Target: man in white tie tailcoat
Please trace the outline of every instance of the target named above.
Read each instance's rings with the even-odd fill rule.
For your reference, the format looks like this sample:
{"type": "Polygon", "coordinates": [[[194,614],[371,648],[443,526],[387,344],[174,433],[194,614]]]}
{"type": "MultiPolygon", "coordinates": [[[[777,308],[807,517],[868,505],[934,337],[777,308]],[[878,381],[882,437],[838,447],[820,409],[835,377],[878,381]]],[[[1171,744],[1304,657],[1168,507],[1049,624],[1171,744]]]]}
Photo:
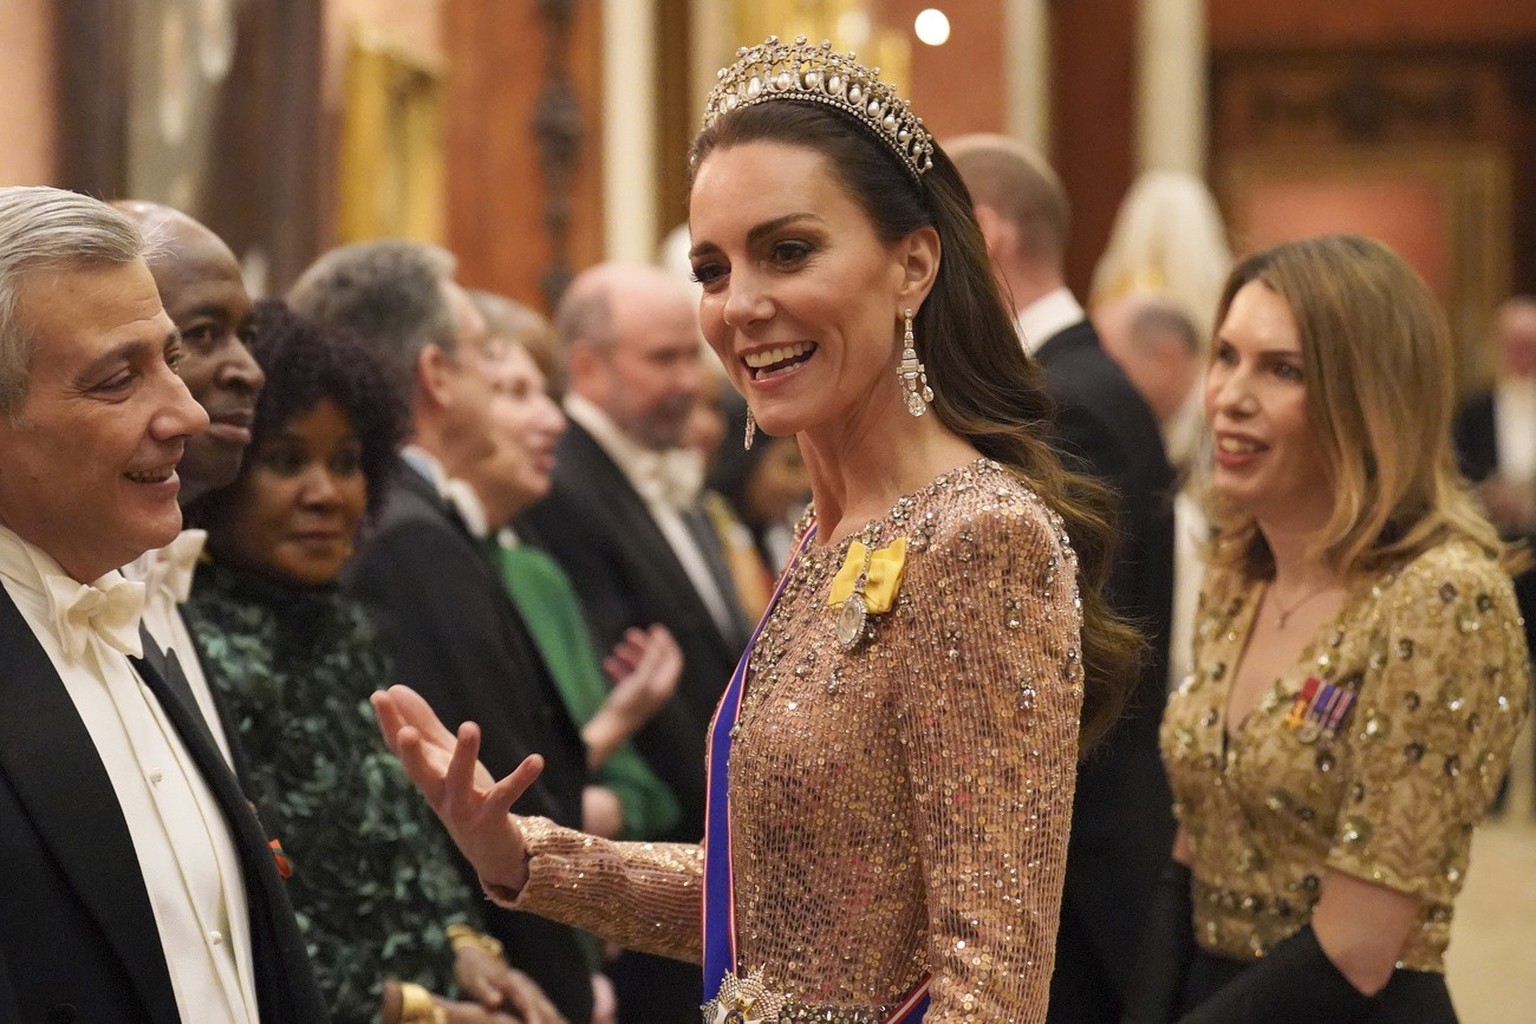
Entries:
{"type": "MultiPolygon", "coordinates": [[[[173,208],[142,201],[115,203],[154,243],[148,261],[162,304],[183,339],[178,373],[194,399],[209,416],[209,429],[188,439],[178,473],[182,485],[177,500],[184,510],[192,508],[199,499],[232,483],[238,476],[250,439],[257,402],[265,377],[244,343],[252,305],[236,257],[225,242],[202,224],[173,208]]],[[[179,607],[189,597],[196,565],[206,543],[206,531],[184,528],[170,544],[147,552],[121,570],[127,578],[144,582],[146,589],[144,623],[157,644],[176,653],[193,694],[225,759],[240,768],[216,709],[213,697],[179,607]]]]}
{"type": "Polygon", "coordinates": [[[177,374],[184,342],[164,310],[145,259],[142,236],[130,220],[96,200],[52,188],[0,187],[0,789],[0,1020],[202,1022],[302,1024],[327,1020],[269,843],[207,727],[174,656],[166,656],[141,627],[145,587],[122,576],[117,568],[175,539],[181,527],[177,468],[189,439],[206,429],[209,420],[177,374]]]}

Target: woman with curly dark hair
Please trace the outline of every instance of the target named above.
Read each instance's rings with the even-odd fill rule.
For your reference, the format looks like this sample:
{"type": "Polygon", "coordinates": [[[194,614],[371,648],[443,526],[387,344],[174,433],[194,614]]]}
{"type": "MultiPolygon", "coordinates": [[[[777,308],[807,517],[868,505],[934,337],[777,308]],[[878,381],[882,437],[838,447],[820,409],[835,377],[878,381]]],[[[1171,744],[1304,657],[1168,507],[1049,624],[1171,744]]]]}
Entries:
{"type": "Polygon", "coordinates": [[[189,514],[209,531],[208,556],[199,567],[185,613],[226,724],[249,758],[250,795],[285,846],[294,870],[288,889],[319,980],[337,1022],[494,1020],[483,1005],[445,1000],[455,980],[488,1006],[511,1005],[528,1021],[560,1020],[535,987],[504,965],[492,940],[479,934],[479,901],[466,885],[442,831],[422,806],[374,731],[366,695],[391,678],[390,666],[364,610],[335,586],[361,521],[379,503],[404,427],[404,412],[366,350],[350,338],[268,301],[256,306],[250,348],[270,382],[258,403],[249,455],[237,481],[200,502],[189,514]]]}

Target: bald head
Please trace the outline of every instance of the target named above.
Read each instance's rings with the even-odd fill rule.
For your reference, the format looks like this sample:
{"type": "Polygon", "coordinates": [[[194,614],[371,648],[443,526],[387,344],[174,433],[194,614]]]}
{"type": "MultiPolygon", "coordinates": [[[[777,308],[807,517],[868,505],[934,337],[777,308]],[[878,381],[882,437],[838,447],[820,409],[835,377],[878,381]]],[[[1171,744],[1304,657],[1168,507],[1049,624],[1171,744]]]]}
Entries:
{"type": "Polygon", "coordinates": [[[555,313],[555,329],[563,346],[581,343],[603,349],[609,348],[615,342],[613,320],[616,306],[628,311],[652,296],[660,306],[676,309],[686,305],[692,317],[695,299],[674,276],[663,269],[647,265],[610,262],[596,265],[580,273],[567,289],[555,313]]]}
{"type": "Polygon", "coordinates": [[[166,311],[183,338],[183,360],[178,370],[193,397],[209,413],[210,429],[189,439],[178,473],[182,480],[181,502],[184,506],[235,480],[250,439],[250,428],[264,376],[247,349],[244,341],[252,303],[245,287],[239,263],[228,245],[208,228],[182,212],[157,203],[131,200],[112,204],[136,223],[148,241],[148,264],[166,311]]]}
{"type": "Polygon", "coordinates": [[[586,270],[573,281],[556,312],[555,328],[566,351],[570,391],[597,405],[635,443],[657,450],[678,445],[698,392],[701,348],[694,297],[673,274],[652,266],[605,263],[586,270]]]}

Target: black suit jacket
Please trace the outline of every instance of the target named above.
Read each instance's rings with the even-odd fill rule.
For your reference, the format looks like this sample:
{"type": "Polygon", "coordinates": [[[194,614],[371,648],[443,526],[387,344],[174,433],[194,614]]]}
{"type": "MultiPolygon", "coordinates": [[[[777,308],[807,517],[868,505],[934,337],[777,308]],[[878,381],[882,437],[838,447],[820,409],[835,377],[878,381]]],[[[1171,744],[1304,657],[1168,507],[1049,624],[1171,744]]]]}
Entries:
{"type": "Polygon", "coordinates": [[[586,430],[572,422],[557,449],[557,464],[551,493],[524,513],[517,525],[520,534],[552,555],[572,580],[601,651],[610,650],[628,628],[662,623],[673,633],[683,651],[684,665],[676,696],[635,738],[636,748],[677,797],[683,814],[669,838],[696,843],[703,835],[705,780],[705,739],[710,720],[748,637],[744,625],[724,636],[647,507],[626,476],[586,430]]]}
{"type": "MultiPolygon", "coordinates": [[[[1459,408],[1453,421],[1453,439],[1459,467],[1463,475],[1473,483],[1482,483],[1498,472],[1498,450],[1494,392],[1490,390],[1481,390],[1467,397],[1459,408]]],[[[1528,650],[1536,657],[1536,570],[1528,570],[1514,578],[1515,595],[1522,617],[1528,650]]],[[[1506,539],[1522,539],[1536,545],[1536,536],[1525,535],[1506,539]]]]}
{"type": "MultiPolygon", "coordinates": [[[[348,583],[374,614],[393,655],[396,678],[424,695],[450,730],[471,719],[482,729],[481,760],[497,778],[512,772],[526,755],[539,752],[546,758],[546,770],[514,807],[517,813],[547,817],[567,827],[581,827],[581,795],[586,781],[586,751],[523,622],[480,543],[469,534],[458,515],[429,482],[402,461],[379,518],[360,546],[348,583]]],[[[488,928],[505,944],[509,961],[535,978],[569,1020],[588,1020],[591,1015],[591,977],[576,930],[526,914],[494,908],[488,911],[488,928]]],[[[477,887],[472,867],[460,864],[477,887]]]]}
{"type": "Polygon", "coordinates": [[[1129,990],[1147,900],[1170,852],[1173,832],[1171,797],[1158,750],[1158,730],[1165,701],[1173,582],[1173,471],[1166,458],[1156,417],[1117,364],[1105,353],[1091,324],[1084,320],[1051,337],[1036,351],[1056,407],[1054,427],[1065,464],[1106,482],[1120,498],[1117,550],[1109,581],[1109,597],[1114,610],[1134,621],[1147,637],[1149,645],[1125,716],[1079,768],[1050,1021],[1119,1021],[1119,1001],[1129,990]]]}
{"type": "MultiPolygon", "coordinates": [[[[107,773],[58,673],[6,592],[0,587],[0,787],[0,979],[0,1021],[138,1021],[174,1024],[179,1016],[152,909],[128,829],[107,773]]],[[[133,664],[162,708],[216,799],[234,842],[247,892],[258,1002],[263,1024],[313,1024],[329,1020],[264,833],[205,725],[173,655],[163,655],[143,630],[145,656],[133,664]]]]}
{"type": "Polygon", "coordinates": [[[1460,470],[1469,481],[1479,483],[1494,475],[1498,467],[1494,395],[1491,390],[1480,390],[1467,397],[1459,408],[1453,422],[1453,437],[1460,470]]]}

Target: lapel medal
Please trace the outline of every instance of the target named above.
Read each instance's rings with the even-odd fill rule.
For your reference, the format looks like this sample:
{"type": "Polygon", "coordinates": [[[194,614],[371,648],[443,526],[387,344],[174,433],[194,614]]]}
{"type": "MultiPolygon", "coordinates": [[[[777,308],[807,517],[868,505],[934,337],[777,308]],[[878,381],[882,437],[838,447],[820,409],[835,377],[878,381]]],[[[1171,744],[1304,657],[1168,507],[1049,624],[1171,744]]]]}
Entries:
{"type": "Polygon", "coordinates": [[[1307,678],[1302,690],[1297,694],[1283,724],[1303,743],[1312,744],[1320,738],[1333,739],[1354,703],[1357,694],[1346,687],[1322,682],[1317,676],[1307,678]]]}
{"type": "Polygon", "coordinates": [[[834,624],[834,635],[841,649],[847,653],[855,650],[865,637],[869,616],[887,613],[892,609],[905,569],[906,540],[903,536],[885,548],[871,549],[858,539],[852,542],[844,562],[834,579],[826,605],[839,609],[834,624]]]}

